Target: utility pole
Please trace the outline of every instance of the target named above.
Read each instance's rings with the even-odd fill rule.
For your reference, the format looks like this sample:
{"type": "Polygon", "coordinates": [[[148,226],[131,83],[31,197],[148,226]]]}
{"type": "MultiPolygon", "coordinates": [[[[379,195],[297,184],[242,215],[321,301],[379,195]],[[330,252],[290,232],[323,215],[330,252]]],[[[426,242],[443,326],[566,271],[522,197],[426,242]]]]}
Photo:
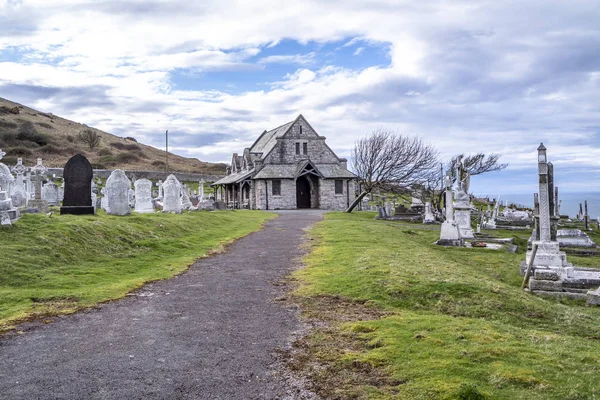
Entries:
{"type": "Polygon", "coordinates": [[[165,134],[166,146],[166,162],[165,164],[166,168],[166,172],[168,172],[168,131],[167,129],[165,134]]]}

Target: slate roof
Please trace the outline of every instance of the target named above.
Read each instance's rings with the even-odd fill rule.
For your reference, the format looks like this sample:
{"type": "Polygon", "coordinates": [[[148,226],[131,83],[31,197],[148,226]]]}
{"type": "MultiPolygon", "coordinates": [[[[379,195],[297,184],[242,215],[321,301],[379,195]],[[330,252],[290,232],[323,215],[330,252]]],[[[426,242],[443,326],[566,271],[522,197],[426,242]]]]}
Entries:
{"type": "MultiPolygon", "coordinates": [[[[264,166],[252,179],[294,179],[299,172],[304,168],[304,162],[303,165],[293,164],[269,164],[264,166]]],[[[358,177],[341,166],[334,164],[314,164],[315,168],[322,174],[324,178],[343,178],[350,179],[358,177]]]]}
{"type": "Polygon", "coordinates": [[[325,178],[347,178],[351,179],[353,178],[357,178],[357,175],[356,175],[344,168],[340,165],[336,164],[315,164],[315,166],[321,173],[325,178]]]}
{"type": "Polygon", "coordinates": [[[267,164],[252,178],[257,179],[285,179],[287,178],[292,179],[295,177],[297,166],[296,164],[267,164]]]}
{"type": "Polygon", "coordinates": [[[213,183],[213,185],[223,185],[230,184],[242,181],[246,179],[252,175],[255,171],[254,169],[250,169],[252,170],[237,172],[239,173],[233,173],[213,183]]]}
{"type": "Polygon", "coordinates": [[[273,148],[276,145],[277,141],[276,139],[282,137],[294,122],[294,120],[283,125],[270,131],[263,133],[252,146],[250,149],[250,153],[262,153],[263,156],[266,156],[273,148]]]}

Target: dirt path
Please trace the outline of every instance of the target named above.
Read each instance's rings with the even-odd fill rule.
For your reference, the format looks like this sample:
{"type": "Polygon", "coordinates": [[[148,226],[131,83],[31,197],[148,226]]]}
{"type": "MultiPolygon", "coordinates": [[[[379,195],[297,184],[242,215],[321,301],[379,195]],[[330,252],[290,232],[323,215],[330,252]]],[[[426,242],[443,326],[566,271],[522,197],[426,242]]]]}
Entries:
{"type": "Polygon", "coordinates": [[[304,253],[298,246],[302,241],[303,229],[322,218],[322,212],[303,212],[282,212],[278,218],[268,222],[264,229],[239,240],[223,254],[197,262],[188,272],[170,280],[150,284],[135,295],[97,309],[62,318],[51,324],[30,326],[26,334],[6,336],[0,340],[0,398],[19,399],[271,399],[291,396],[282,380],[272,375],[276,349],[284,345],[299,324],[294,311],[273,300],[283,290],[275,284],[294,268],[293,261],[304,253]]]}

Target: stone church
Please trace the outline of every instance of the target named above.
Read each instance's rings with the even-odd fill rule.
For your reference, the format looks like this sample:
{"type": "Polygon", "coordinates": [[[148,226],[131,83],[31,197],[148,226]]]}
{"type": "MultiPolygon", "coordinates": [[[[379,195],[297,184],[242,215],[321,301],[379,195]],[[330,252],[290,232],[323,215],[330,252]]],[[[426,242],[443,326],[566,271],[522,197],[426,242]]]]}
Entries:
{"type": "Polygon", "coordinates": [[[272,130],[263,132],[250,148],[246,148],[241,156],[234,152],[227,176],[213,184],[219,197],[227,204],[228,208],[242,208],[266,210],[287,209],[310,209],[345,210],[355,197],[355,180],[357,176],[347,170],[347,159],[338,158],[325,142],[325,137],[319,136],[303,116],[299,115],[295,120],[272,130]]]}

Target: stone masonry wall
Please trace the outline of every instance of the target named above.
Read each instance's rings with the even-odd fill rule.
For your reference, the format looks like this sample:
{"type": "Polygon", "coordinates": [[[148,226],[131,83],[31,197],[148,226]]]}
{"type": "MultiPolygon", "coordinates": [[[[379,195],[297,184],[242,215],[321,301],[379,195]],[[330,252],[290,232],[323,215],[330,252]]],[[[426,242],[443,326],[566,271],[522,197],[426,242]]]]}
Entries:
{"type": "Polygon", "coordinates": [[[321,195],[320,202],[320,208],[330,210],[343,210],[347,209],[349,198],[350,204],[354,199],[355,187],[354,181],[350,181],[348,187],[350,195],[348,199],[347,192],[347,185],[348,180],[343,180],[343,194],[335,194],[335,179],[328,179],[326,180],[320,180],[320,188],[321,186],[320,195],[321,195]]]}

